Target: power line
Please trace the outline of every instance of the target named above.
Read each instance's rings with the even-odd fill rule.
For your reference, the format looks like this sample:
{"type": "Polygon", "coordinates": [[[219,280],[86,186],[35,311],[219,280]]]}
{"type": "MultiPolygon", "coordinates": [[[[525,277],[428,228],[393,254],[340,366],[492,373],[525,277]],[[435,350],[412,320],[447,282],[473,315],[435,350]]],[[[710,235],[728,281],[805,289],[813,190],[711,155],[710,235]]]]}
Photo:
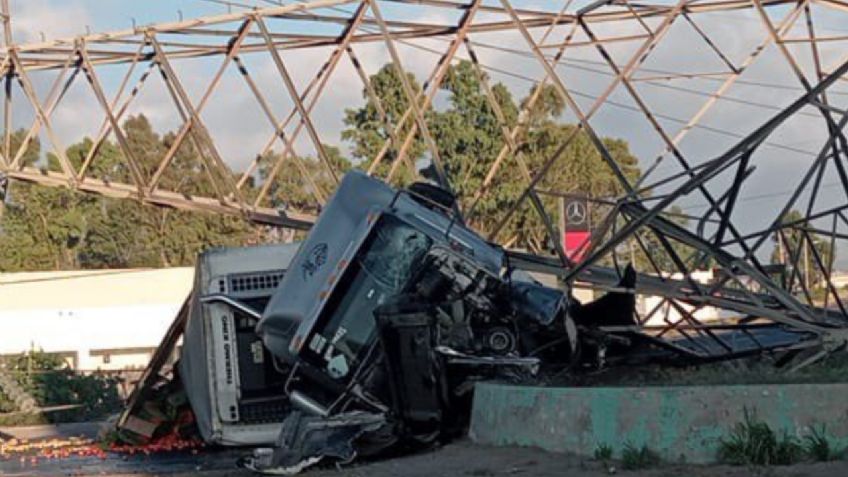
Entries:
{"type": "MultiPolygon", "coordinates": [[[[746,196],[740,198],[735,202],[754,202],[769,199],[790,196],[796,191],[794,189],[787,189],[782,191],[746,196]]],[[[696,209],[709,208],[710,204],[696,204],[683,207],[681,207],[681,210],[692,210],[696,209]]],[[[819,185],[819,189],[831,188],[843,186],[841,182],[832,182],[819,185]]]]}
{"type": "MultiPolygon", "coordinates": [[[[576,65],[572,63],[581,63],[599,65],[607,65],[599,61],[572,59],[563,59],[564,66],[606,76],[615,76],[610,72],[576,65]]],[[[481,63],[480,66],[485,70],[528,82],[534,84],[538,83],[538,79],[481,63]]],[[[744,99],[727,96],[719,96],[720,100],[776,111],[781,111],[779,107],[744,99]]],[[[670,89],[702,96],[711,97],[715,94],[697,89],[668,85],[653,81],[644,82],[655,87],[670,89]]],[[[818,156],[815,152],[794,147],[784,144],[768,141],[762,143],[770,147],[812,157],[818,156]]],[[[696,123],[695,128],[737,139],[745,138],[742,134],[719,128],[696,123]]],[[[503,47],[474,41],[475,46],[496,50],[529,58],[534,58],[530,53],[503,47]]],[[[738,80],[736,83],[798,92],[799,88],[775,84],[738,80]]],[[[418,50],[441,56],[443,52],[404,40],[398,39],[397,42],[418,50]]],[[[606,100],[605,104],[632,112],[642,114],[642,109],[612,100],[606,100]]],[[[689,120],[662,113],[653,113],[658,118],[684,125],[688,124],[689,120]]],[[[576,96],[596,101],[597,96],[582,91],[571,89],[570,91],[576,96]]],[[[672,72],[644,67],[644,71],[666,74],[672,74],[672,72]]],[[[348,15],[353,13],[340,7],[327,7],[330,9],[348,15]]],[[[260,0],[263,2],[277,6],[286,5],[282,2],[273,0],[260,0]]],[[[376,30],[360,25],[360,29],[373,34],[376,30]]],[[[816,114],[802,112],[798,114],[814,118],[819,118],[816,114]]],[[[435,40],[449,43],[449,39],[434,37],[435,40]]],[[[828,92],[832,94],[841,94],[848,95],[848,92],[828,92]]],[[[225,0],[200,0],[210,1],[230,3],[225,0]]],[[[717,78],[705,77],[712,80],[723,81],[717,78]]],[[[247,6],[244,8],[255,8],[255,6],[247,6]]],[[[296,0],[303,4],[304,0],[296,0]]]]}
{"type": "MultiPolygon", "coordinates": [[[[802,92],[804,88],[767,82],[738,79],[734,82],[738,84],[763,88],[768,88],[785,91],[802,92]]],[[[532,59],[536,58],[530,53],[525,51],[478,41],[472,42],[477,46],[532,59]]],[[[562,63],[581,63],[596,66],[609,67],[608,63],[602,61],[596,60],[573,58],[564,58],[559,60],[562,63]]],[[[639,67],[640,71],[672,76],[678,76],[679,72],[654,68],[644,67],[639,67]]],[[[689,78],[680,77],[665,79],[669,81],[676,79],[697,79],[718,82],[724,82],[724,79],[710,76],[701,76],[693,75],[689,78]]],[[[848,91],[827,91],[832,95],[841,95],[848,96],[848,91]]],[[[554,55],[549,55],[545,57],[549,60],[554,60],[554,55]]],[[[450,41],[446,39],[434,38],[443,41],[450,41]]],[[[659,80],[654,80],[645,82],[648,83],[659,80]]],[[[609,72],[603,72],[607,74],[612,74],[609,72]]]]}
{"type": "MultiPolygon", "coordinates": [[[[796,92],[803,92],[803,88],[794,86],[765,82],[739,79],[735,81],[737,84],[796,92]]],[[[535,59],[531,53],[524,51],[484,42],[474,41],[475,46],[535,59]]],[[[581,63],[599,66],[609,66],[604,62],[596,60],[570,58],[559,60],[563,63],[581,63]]],[[[678,75],[679,72],[654,68],[641,67],[640,71],[669,75],[678,75]]],[[[690,78],[669,78],[665,81],[671,81],[675,79],[699,79],[723,83],[724,79],[707,76],[694,76],[690,78]]],[[[771,109],[780,109],[769,105],[733,98],[729,100],[771,109]]],[[[354,13],[338,6],[331,6],[326,8],[347,15],[351,15],[354,13]]],[[[287,4],[280,0],[256,0],[274,6],[283,6],[287,4]]],[[[700,90],[681,88],[682,91],[705,95],[713,95],[711,93],[700,90]]],[[[645,83],[661,87],[676,88],[669,85],[662,85],[656,80],[652,80],[645,83]]],[[[848,96],[848,91],[827,91],[831,95],[841,95],[848,96]]],[[[204,1],[230,4],[235,3],[225,0],[199,0],[204,1]]],[[[613,76],[611,72],[586,69],[598,73],[613,76]]],[[[371,33],[376,33],[377,31],[360,25],[361,29],[371,33]]],[[[251,5],[239,4],[244,8],[254,9],[258,5],[251,5]]],[[[449,43],[449,39],[434,37],[432,39],[449,43]]],[[[302,3],[309,3],[304,0],[293,0],[302,3]]],[[[547,59],[552,60],[554,56],[548,55],[547,59]]]]}
{"type": "MultiPolygon", "coordinates": [[[[693,88],[683,87],[660,83],[652,80],[641,82],[644,84],[659,88],[693,94],[704,97],[712,97],[716,95],[710,92],[693,88]]],[[[728,95],[722,95],[716,99],[774,111],[781,111],[782,108],[772,105],[739,98],[728,95]]],[[[611,72],[570,64],[569,60],[563,60],[564,66],[579,70],[607,76],[614,77],[615,75],[611,72]]],[[[805,112],[799,112],[799,115],[815,118],[821,118],[817,114],[805,112]]]]}
{"type": "Polygon", "coordinates": [[[200,1],[210,3],[218,5],[226,6],[230,9],[234,7],[238,8],[253,9],[257,8],[257,5],[250,5],[239,2],[228,0],[197,0],[200,1]]]}
{"type": "MultiPolygon", "coordinates": [[[[712,12],[708,12],[709,15],[720,17],[730,20],[740,22],[745,22],[762,24],[762,20],[741,16],[735,16],[727,15],[720,13],[712,12]]],[[[816,30],[821,31],[833,32],[838,33],[848,33],[848,29],[841,29],[835,28],[828,26],[823,28],[820,23],[816,25],[816,30]]]]}
{"type": "MultiPolygon", "coordinates": [[[[480,63],[480,66],[485,70],[528,82],[534,84],[538,83],[538,79],[517,73],[480,63]]],[[[702,124],[695,124],[695,128],[738,139],[745,138],[743,134],[730,131],[702,124]]],[[[769,141],[763,143],[771,147],[809,156],[816,157],[815,152],[769,141]]],[[[612,100],[606,100],[605,104],[636,113],[643,114],[642,110],[636,107],[612,100]]],[[[442,55],[440,51],[417,44],[410,43],[404,40],[395,40],[413,48],[436,55],[442,55]]],[[[689,120],[660,113],[653,113],[658,118],[684,125],[688,124],[689,120]]],[[[572,89],[568,90],[576,96],[592,100],[597,100],[597,96],[579,90],[572,89]]]]}

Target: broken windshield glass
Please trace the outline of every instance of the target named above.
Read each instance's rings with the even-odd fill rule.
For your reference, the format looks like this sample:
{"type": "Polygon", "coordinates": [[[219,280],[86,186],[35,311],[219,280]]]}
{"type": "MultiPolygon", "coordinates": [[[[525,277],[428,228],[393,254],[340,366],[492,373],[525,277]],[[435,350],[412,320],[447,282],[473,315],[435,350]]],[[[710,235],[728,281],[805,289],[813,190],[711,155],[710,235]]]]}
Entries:
{"type": "Polygon", "coordinates": [[[386,216],[374,231],[374,239],[360,263],[363,269],[382,285],[395,293],[400,293],[418,267],[417,266],[430,248],[432,242],[427,236],[391,216],[386,216]]]}

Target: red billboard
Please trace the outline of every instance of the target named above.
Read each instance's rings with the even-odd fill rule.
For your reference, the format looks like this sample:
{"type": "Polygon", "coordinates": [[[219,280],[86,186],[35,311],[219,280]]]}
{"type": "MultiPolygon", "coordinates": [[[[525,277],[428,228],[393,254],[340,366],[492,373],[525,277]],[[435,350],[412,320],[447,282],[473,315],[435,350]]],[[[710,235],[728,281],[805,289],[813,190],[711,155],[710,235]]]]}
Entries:
{"type": "Polygon", "coordinates": [[[588,200],[584,198],[566,197],[561,202],[561,216],[562,244],[567,257],[574,262],[579,262],[584,258],[591,236],[591,222],[589,204],[588,200]]]}
{"type": "Polygon", "coordinates": [[[579,262],[583,259],[591,237],[591,231],[567,231],[563,234],[564,238],[563,243],[566,255],[572,262],[579,262]]]}

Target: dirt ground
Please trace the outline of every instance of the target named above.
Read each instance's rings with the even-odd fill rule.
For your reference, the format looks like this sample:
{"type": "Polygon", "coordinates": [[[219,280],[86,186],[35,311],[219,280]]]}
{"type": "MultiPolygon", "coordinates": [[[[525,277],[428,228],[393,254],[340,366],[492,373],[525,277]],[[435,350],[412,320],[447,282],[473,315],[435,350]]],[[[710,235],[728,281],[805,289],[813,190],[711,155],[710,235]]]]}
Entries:
{"type": "MultiPolygon", "coordinates": [[[[618,468],[615,462],[608,467],[588,459],[566,455],[549,453],[541,450],[528,448],[497,448],[477,446],[469,442],[459,442],[434,451],[395,459],[357,464],[339,469],[333,468],[312,469],[300,475],[307,477],[492,477],[598,477],[612,475],[620,475],[638,477],[676,477],[680,476],[703,477],[826,477],[848,475],[848,462],[836,462],[798,465],[786,467],[752,468],[719,466],[663,465],[653,469],[637,471],[626,471],[618,468]]],[[[175,477],[198,475],[206,477],[244,477],[255,475],[241,470],[221,470],[214,471],[171,474],[175,477]]]]}

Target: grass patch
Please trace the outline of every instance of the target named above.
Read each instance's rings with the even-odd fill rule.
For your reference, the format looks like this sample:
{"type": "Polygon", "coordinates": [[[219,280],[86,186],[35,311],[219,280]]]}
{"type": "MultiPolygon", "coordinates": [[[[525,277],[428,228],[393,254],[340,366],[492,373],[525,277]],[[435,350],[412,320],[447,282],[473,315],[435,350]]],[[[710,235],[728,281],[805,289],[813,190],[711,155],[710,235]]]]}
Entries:
{"type": "Polygon", "coordinates": [[[658,466],[661,462],[660,456],[655,452],[644,445],[638,448],[630,443],[626,443],[622,452],[622,457],[621,461],[622,467],[626,470],[637,470],[650,468],[658,466]]]}
{"type": "Polygon", "coordinates": [[[825,462],[839,459],[845,454],[844,450],[840,451],[835,450],[831,444],[832,438],[828,435],[825,424],[817,428],[813,426],[810,434],[804,437],[803,442],[804,451],[808,459],[819,462],[825,462]]]}
{"type": "Polygon", "coordinates": [[[803,461],[805,456],[804,449],[800,441],[795,437],[784,431],[781,437],[778,439],[774,457],[774,463],[777,465],[790,465],[803,461]]]}
{"type": "Polygon", "coordinates": [[[833,454],[829,440],[823,432],[815,431],[803,441],[785,431],[781,434],[776,433],[767,423],[757,420],[751,413],[746,410],[744,416],[744,420],[736,425],[728,437],[720,440],[718,458],[720,462],[733,465],[763,466],[776,465],[791,465],[799,462],[807,458],[814,460],[829,460],[833,454]]]}
{"type": "Polygon", "coordinates": [[[612,460],[613,456],[613,447],[605,443],[601,443],[597,445],[594,451],[594,459],[598,461],[605,462],[612,460]]]}

